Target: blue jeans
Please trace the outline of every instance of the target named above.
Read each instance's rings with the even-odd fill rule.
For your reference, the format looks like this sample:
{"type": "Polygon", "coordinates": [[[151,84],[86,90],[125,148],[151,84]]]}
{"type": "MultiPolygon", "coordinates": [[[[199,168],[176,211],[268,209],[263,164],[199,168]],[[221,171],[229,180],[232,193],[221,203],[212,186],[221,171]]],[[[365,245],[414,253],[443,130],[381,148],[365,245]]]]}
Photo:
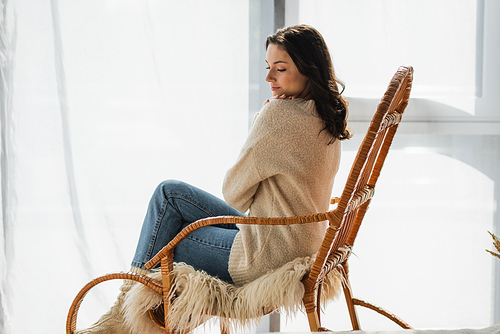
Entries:
{"type": "MultiPolygon", "coordinates": [[[[225,215],[242,216],[240,212],[230,206],[220,199],[202,190],[180,181],[170,180],[161,183],[156,189],[150,201],[147,212],[141,231],[135,255],[133,259],[132,266],[145,269],[144,265],[166,245],[185,227],[191,223],[203,218],[225,215]]],[[[217,276],[226,282],[233,283],[228,270],[229,257],[234,238],[239,230],[235,224],[221,224],[212,226],[205,226],[193,232],[174,249],[174,261],[187,263],[198,270],[202,270],[213,276],[217,276]]]]}

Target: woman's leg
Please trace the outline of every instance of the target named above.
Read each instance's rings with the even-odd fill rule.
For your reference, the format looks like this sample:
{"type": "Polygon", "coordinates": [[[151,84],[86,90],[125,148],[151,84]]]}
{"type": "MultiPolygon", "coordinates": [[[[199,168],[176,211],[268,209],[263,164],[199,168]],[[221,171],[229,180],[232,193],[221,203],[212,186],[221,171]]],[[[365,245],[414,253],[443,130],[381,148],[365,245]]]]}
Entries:
{"type": "MultiPolygon", "coordinates": [[[[239,212],[218,198],[206,192],[179,181],[165,181],[159,185],[152,196],[142,228],[132,266],[131,271],[142,274],[146,273],[144,265],[186,226],[199,219],[214,216],[225,215],[242,216],[239,212]]],[[[203,270],[228,282],[232,282],[228,270],[229,253],[235,236],[238,231],[236,225],[230,224],[204,227],[194,232],[186,239],[182,241],[174,251],[174,261],[179,262],[186,262],[199,270],[203,270]]],[[[115,304],[93,325],[86,329],[75,331],[75,334],[101,334],[105,333],[128,334],[130,331],[124,320],[123,306],[125,295],[136,282],[125,280],[115,304]]]]}
{"type": "MultiPolygon", "coordinates": [[[[145,269],[144,265],[178,234],[182,229],[191,223],[203,218],[225,215],[239,216],[243,215],[222,200],[202,190],[180,181],[169,180],[161,183],[156,189],[151,199],[142,228],[132,266],[145,269]]],[[[228,282],[232,282],[228,270],[229,255],[234,238],[238,230],[235,224],[204,227],[194,232],[179,244],[174,251],[174,261],[179,262],[185,262],[199,270],[203,270],[228,282]]]]}

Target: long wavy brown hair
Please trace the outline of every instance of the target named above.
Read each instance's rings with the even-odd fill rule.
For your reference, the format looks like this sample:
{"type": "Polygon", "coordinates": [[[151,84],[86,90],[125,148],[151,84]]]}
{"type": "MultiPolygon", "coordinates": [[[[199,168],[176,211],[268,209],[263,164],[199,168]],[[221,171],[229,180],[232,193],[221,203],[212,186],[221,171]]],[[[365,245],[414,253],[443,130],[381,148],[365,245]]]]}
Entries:
{"type": "Polygon", "coordinates": [[[352,136],[347,128],[348,104],[341,94],[344,88],[344,84],[336,77],[328,48],[321,34],[315,28],[305,25],[297,25],[277,30],[275,34],[268,37],[266,41],[266,51],[270,44],[277,45],[287,52],[294,62],[299,72],[308,78],[310,85],[312,99],[315,101],[318,114],[325,123],[325,128],[321,131],[326,130],[333,136],[329,144],[333,143],[337,139],[341,140],[348,139],[352,136]],[[339,86],[343,88],[339,91],[339,86]]]}

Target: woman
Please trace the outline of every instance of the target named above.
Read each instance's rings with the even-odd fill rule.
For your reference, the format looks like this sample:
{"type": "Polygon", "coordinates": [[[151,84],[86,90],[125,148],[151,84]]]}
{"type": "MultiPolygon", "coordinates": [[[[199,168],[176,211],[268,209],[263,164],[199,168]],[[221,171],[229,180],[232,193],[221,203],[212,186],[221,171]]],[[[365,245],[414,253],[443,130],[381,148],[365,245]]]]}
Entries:
{"type": "MultiPolygon", "coordinates": [[[[351,137],[347,129],[347,103],[340,94],[328,49],[322,36],[312,27],[301,25],[279,30],[266,41],[267,82],[269,82],[273,98],[266,101],[252,128],[235,165],[227,172],[223,186],[224,201],[190,185],[177,181],[165,181],[158,186],[151,199],[132,264],[131,272],[147,274],[144,265],[185,227],[196,220],[212,216],[239,215],[248,211],[250,216],[279,217],[311,214],[328,210],[333,183],[340,161],[340,140],[351,137]]],[[[328,222],[311,224],[287,226],[224,225],[204,227],[195,231],[174,250],[174,261],[185,263],[235,285],[242,285],[298,257],[310,256],[318,251],[328,222]]],[[[121,307],[124,296],[131,287],[133,282],[125,282],[115,305],[90,328],[75,333],[128,333],[124,327],[121,307]]]]}

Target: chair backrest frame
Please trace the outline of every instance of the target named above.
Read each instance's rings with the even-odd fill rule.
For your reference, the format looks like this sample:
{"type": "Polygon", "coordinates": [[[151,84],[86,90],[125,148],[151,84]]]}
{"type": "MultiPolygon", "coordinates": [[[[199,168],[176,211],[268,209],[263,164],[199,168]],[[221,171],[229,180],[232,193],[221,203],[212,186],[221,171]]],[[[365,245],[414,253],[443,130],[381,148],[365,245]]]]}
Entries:
{"type": "Polygon", "coordinates": [[[386,91],[379,104],[357,154],[339,202],[336,209],[326,212],[330,223],[319,251],[310,273],[304,278],[303,283],[306,289],[304,297],[305,309],[316,308],[316,289],[330,270],[347,260],[361,224],[374,193],[376,184],[390,147],[409,100],[413,77],[413,68],[409,66],[401,66],[393,77],[386,91]]]}

